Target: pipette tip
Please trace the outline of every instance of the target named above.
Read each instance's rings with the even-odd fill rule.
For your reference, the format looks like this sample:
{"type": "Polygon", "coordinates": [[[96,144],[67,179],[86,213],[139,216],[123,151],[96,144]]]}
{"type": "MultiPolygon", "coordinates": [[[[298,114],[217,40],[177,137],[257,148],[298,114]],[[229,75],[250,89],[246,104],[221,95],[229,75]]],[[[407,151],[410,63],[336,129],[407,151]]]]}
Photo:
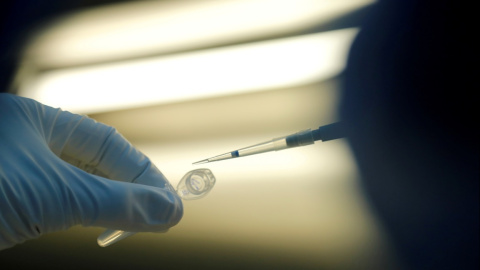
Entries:
{"type": "Polygon", "coordinates": [[[209,162],[208,159],[206,159],[192,163],[193,165],[200,164],[208,163],[209,162]]]}

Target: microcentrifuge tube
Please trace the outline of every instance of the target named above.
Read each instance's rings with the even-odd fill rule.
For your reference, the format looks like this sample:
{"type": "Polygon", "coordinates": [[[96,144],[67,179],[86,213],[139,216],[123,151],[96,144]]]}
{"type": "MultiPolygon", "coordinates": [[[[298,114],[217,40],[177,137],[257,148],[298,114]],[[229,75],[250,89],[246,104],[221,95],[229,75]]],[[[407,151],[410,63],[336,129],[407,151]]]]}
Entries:
{"type": "MultiPolygon", "coordinates": [[[[178,184],[176,190],[177,194],[184,200],[194,200],[199,199],[207,195],[212,189],[215,184],[216,180],[212,172],[208,169],[203,168],[190,171],[184,175],[178,184]]],[[[97,241],[98,245],[102,247],[106,247],[136,233],[134,232],[128,232],[120,230],[114,230],[108,229],[104,232],[98,236],[97,241]]],[[[161,232],[167,232],[167,230],[161,232]]]]}

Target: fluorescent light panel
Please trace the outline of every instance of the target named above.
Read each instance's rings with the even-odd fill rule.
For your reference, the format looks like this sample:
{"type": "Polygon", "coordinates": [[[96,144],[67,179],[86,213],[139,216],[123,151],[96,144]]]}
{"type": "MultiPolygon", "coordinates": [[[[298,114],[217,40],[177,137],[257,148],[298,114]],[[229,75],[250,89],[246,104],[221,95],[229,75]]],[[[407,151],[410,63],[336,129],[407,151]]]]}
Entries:
{"type": "Polygon", "coordinates": [[[19,94],[35,99],[45,104],[79,113],[95,113],[163,103],[174,102],[245,92],[287,87],[318,81],[335,76],[343,70],[349,48],[358,29],[354,28],[244,45],[240,45],[183,54],[90,67],[85,67],[51,71],[44,73],[35,80],[20,89],[19,94]]]}
{"type": "Polygon", "coordinates": [[[375,2],[371,0],[227,0],[185,0],[183,1],[137,1],[94,9],[74,14],[57,23],[36,38],[26,52],[26,56],[39,68],[58,67],[119,59],[158,54],[165,52],[188,50],[226,43],[236,43],[240,41],[287,33],[297,31],[323,23],[375,2]]]}

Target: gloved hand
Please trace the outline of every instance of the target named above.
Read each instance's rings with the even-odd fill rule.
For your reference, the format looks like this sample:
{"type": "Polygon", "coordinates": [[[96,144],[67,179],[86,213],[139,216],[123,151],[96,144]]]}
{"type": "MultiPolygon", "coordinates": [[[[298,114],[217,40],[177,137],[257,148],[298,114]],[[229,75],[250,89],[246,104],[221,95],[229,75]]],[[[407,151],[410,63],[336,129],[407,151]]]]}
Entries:
{"type": "Polygon", "coordinates": [[[111,127],[96,122],[89,118],[46,106],[33,100],[8,94],[0,94],[0,250],[54,231],[64,230],[74,225],[95,226],[134,232],[151,231],[164,231],[179,222],[183,214],[182,201],[168,181],[149,159],[136,149],[111,127]]]}

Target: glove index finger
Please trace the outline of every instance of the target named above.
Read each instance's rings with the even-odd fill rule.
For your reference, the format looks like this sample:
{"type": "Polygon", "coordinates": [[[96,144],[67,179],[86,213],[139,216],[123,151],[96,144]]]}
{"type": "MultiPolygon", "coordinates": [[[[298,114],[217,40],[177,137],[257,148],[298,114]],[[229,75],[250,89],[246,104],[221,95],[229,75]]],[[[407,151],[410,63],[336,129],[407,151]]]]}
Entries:
{"type": "Polygon", "coordinates": [[[65,184],[68,188],[68,192],[59,197],[65,198],[64,202],[60,204],[63,208],[71,210],[66,216],[70,216],[74,223],[86,226],[96,226],[138,232],[148,232],[165,230],[177,224],[183,216],[183,205],[179,196],[173,191],[167,189],[148,186],[125,182],[113,181],[97,176],[88,173],[68,165],[64,170],[62,176],[65,180],[65,184]]]}
{"type": "Polygon", "coordinates": [[[98,122],[86,116],[82,116],[58,109],[49,108],[43,111],[47,114],[56,114],[56,117],[45,117],[48,119],[54,119],[54,123],[50,125],[52,128],[49,144],[53,152],[57,154],[60,158],[77,167],[94,174],[111,179],[148,185],[174,190],[163,175],[147,157],[137,149],[112,127],[98,122]]]}

